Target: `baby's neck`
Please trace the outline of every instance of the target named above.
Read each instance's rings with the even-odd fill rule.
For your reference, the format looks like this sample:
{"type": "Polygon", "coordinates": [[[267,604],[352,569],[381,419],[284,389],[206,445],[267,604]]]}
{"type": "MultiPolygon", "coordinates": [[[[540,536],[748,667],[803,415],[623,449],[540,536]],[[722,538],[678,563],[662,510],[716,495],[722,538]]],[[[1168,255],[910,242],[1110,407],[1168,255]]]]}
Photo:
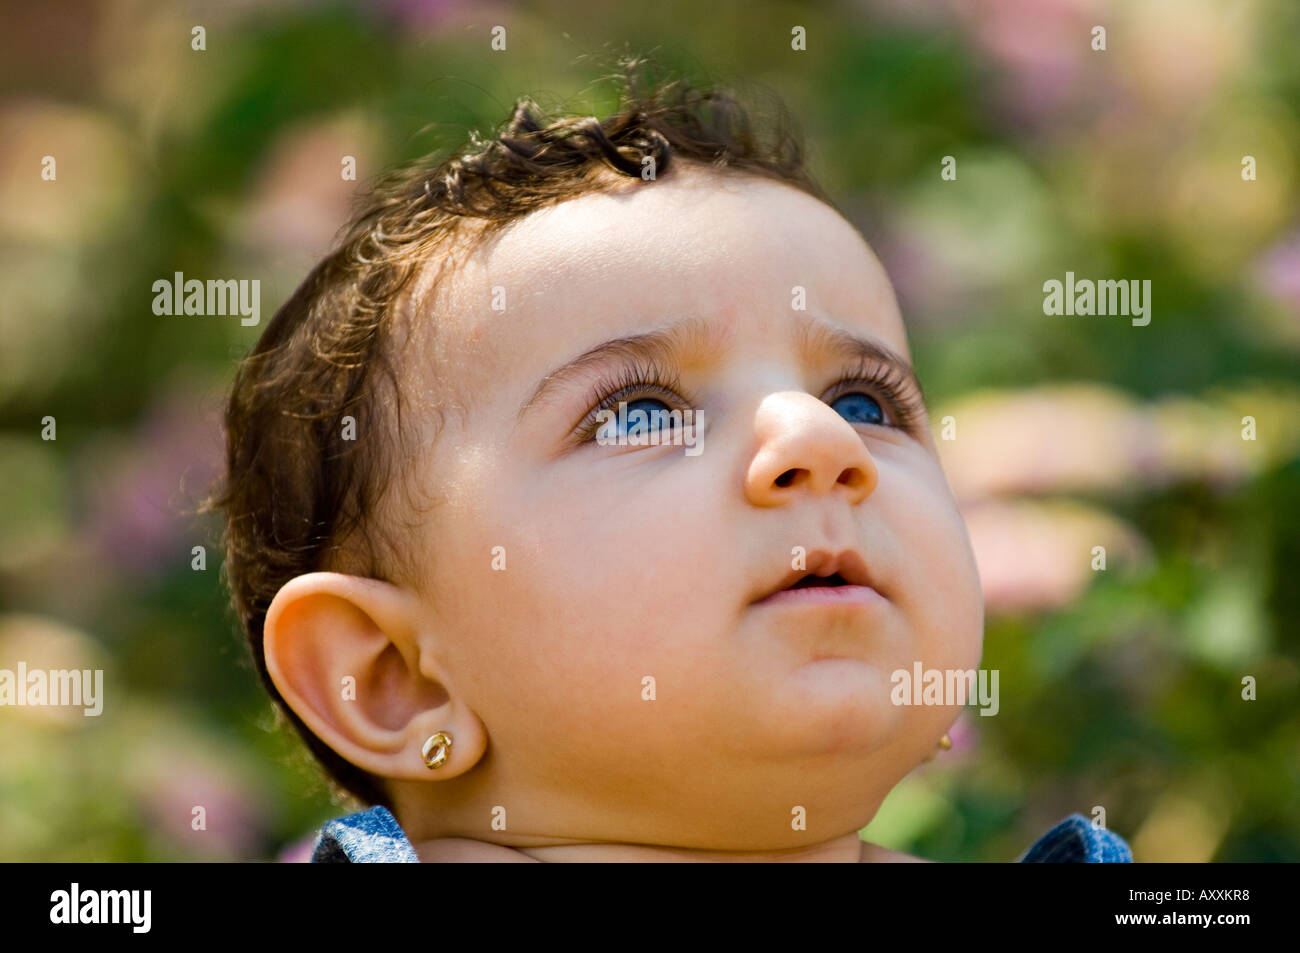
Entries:
{"type": "Polygon", "coordinates": [[[587,843],[517,848],[464,838],[440,838],[418,842],[413,845],[422,862],[651,862],[909,862],[917,859],[860,840],[855,831],[837,838],[802,848],[772,851],[710,851],[628,844],[587,843]]]}

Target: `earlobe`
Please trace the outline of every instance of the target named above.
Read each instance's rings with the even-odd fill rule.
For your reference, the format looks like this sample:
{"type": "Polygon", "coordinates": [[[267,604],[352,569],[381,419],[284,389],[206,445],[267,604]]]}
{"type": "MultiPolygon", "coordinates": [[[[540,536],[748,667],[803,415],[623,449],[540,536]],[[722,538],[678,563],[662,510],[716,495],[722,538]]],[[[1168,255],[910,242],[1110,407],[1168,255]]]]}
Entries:
{"type": "MultiPolygon", "coordinates": [[[[319,738],[344,758],[374,775],[422,781],[430,775],[421,755],[422,746],[432,732],[442,729],[455,733],[463,770],[478,759],[463,760],[478,746],[474,741],[482,726],[449,691],[437,668],[421,657],[419,603],[410,593],[388,582],[331,572],[317,572],[294,578],[278,592],[267,612],[263,643],[268,673],[286,703],[319,738]]],[[[440,771],[443,776],[461,773],[440,771]]]]}

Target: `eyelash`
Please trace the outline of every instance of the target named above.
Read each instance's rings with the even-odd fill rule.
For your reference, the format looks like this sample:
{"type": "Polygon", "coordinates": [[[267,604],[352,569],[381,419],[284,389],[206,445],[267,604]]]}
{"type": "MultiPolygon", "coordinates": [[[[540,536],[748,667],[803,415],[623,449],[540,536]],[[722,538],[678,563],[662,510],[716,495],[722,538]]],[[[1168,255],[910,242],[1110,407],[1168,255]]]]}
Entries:
{"type": "MultiPolygon", "coordinates": [[[[677,371],[668,372],[653,360],[644,364],[626,365],[614,375],[600,380],[589,393],[586,403],[592,409],[575,430],[575,436],[582,444],[590,441],[597,431],[597,415],[600,411],[616,408],[619,402],[636,398],[657,398],[670,405],[676,403],[695,408],[698,404],[684,389],[677,371]]],[[[882,404],[891,422],[883,425],[915,436],[925,412],[923,397],[910,382],[908,376],[894,366],[862,358],[850,372],[830,385],[828,404],[846,394],[864,390],[875,399],[883,398],[882,404]]]]}
{"type": "Polygon", "coordinates": [[[589,442],[598,430],[597,415],[602,410],[617,408],[619,401],[628,400],[630,396],[659,398],[670,404],[684,402],[686,406],[697,406],[696,402],[684,388],[676,371],[669,373],[652,360],[645,364],[625,365],[616,375],[599,380],[589,393],[585,405],[593,408],[574,431],[579,443],[589,442]]]}

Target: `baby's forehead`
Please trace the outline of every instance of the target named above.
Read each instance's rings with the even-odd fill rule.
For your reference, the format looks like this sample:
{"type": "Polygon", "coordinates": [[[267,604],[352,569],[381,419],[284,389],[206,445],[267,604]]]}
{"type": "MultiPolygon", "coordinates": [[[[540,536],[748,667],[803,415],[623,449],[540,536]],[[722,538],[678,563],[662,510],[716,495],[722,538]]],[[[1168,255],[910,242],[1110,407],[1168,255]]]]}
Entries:
{"type": "Polygon", "coordinates": [[[666,327],[685,318],[703,319],[720,338],[752,343],[787,340],[800,313],[817,315],[906,356],[907,342],[893,291],[885,272],[857,230],[830,207],[797,188],[747,176],[690,173],[646,183],[635,179],[611,192],[592,193],[532,213],[478,242],[465,244],[438,264],[437,289],[415,320],[437,323],[437,365],[455,377],[457,393],[478,395],[486,389],[530,388],[547,370],[604,341],[666,327]]]}

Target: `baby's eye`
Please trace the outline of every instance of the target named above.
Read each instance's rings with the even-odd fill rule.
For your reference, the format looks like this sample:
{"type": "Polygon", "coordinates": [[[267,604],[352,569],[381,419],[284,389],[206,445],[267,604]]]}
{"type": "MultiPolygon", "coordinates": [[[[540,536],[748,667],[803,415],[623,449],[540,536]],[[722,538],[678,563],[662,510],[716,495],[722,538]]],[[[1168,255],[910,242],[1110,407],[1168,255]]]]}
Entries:
{"type": "Polygon", "coordinates": [[[878,424],[886,424],[885,414],[878,401],[866,394],[859,392],[854,392],[842,396],[833,401],[830,406],[835,409],[851,423],[878,424]]]}
{"type": "Polygon", "coordinates": [[[657,398],[643,397],[609,407],[606,418],[597,431],[598,441],[611,441],[620,440],[634,434],[658,435],[671,434],[675,424],[671,409],[665,402],[657,398]]]}

